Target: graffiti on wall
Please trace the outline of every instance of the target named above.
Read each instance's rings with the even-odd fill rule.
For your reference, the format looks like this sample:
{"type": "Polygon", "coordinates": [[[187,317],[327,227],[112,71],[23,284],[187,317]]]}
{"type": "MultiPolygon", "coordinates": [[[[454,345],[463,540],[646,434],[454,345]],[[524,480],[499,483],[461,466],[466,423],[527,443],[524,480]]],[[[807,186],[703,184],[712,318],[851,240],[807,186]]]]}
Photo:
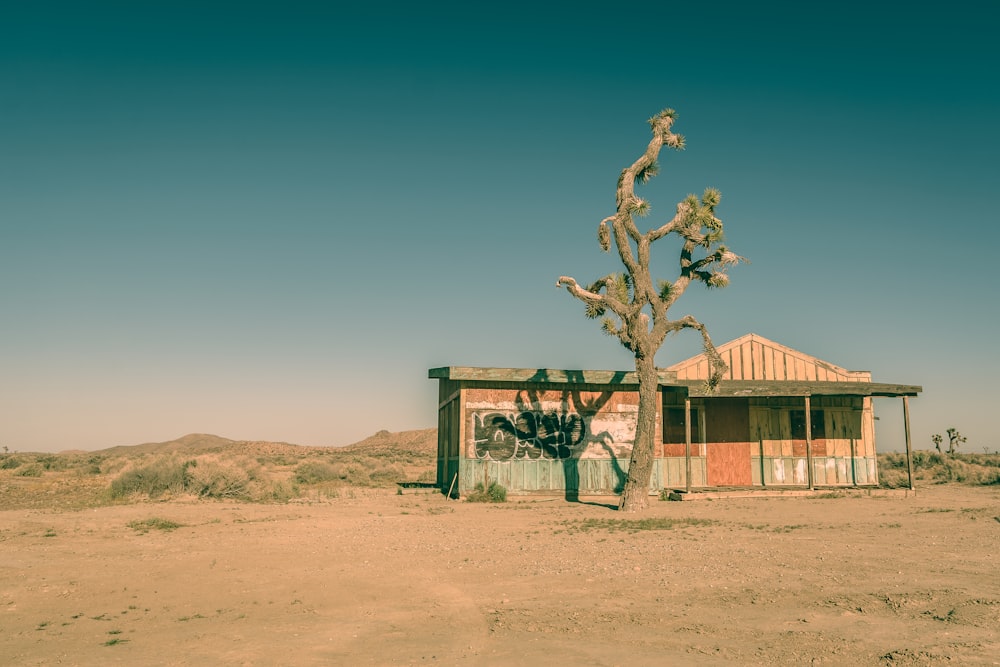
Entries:
{"type": "Polygon", "coordinates": [[[489,458],[493,460],[504,460],[524,458],[568,459],[581,448],[587,434],[587,429],[584,419],[578,414],[571,412],[524,410],[516,413],[492,412],[474,415],[476,458],[489,458]]]}
{"type": "Polygon", "coordinates": [[[615,458],[629,455],[634,437],[636,421],[637,395],[611,391],[591,392],[572,389],[564,391],[481,389],[470,389],[467,396],[469,456],[496,461],[529,460],[566,460],[584,458],[615,458]],[[609,411],[604,409],[614,396],[619,396],[619,404],[609,411]]]}

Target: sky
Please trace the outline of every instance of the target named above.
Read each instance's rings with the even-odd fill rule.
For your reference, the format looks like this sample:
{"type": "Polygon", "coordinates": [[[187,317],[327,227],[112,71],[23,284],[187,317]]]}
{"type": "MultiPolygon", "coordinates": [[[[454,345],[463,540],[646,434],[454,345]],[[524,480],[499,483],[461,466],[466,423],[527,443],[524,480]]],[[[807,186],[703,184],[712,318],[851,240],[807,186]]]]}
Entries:
{"type": "MultiPolygon", "coordinates": [[[[931,448],[931,435],[955,426],[967,437],[966,451],[1000,448],[992,411],[1000,403],[996,251],[1000,237],[1000,59],[994,3],[959,0],[940,7],[897,10],[879,3],[573,3],[415,3],[191,2],[38,2],[0,7],[0,444],[14,451],[58,451],[164,441],[192,432],[311,445],[344,445],[383,429],[394,431],[435,426],[438,388],[426,371],[441,366],[630,369],[633,358],[554,283],[563,274],[586,283],[618,267],[597,245],[597,222],[614,212],[615,180],[650,141],[647,118],[671,106],[687,150],[662,154],[660,175],[641,191],[653,208],[643,225],[662,225],[685,195],[717,187],[728,246],[752,262],[734,268],[726,290],[690,289],[670,313],[696,315],[719,344],[751,331],[848,369],[872,371],[874,381],[922,385],[910,409],[914,447],[931,448]]],[[[879,449],[902,448],[901,400],[879,400],[879,449]]],[[[667,339],[656,361],[664,367],[698,353],[699,337],[688,331],[667,339]]],[[[666,238],[654,247],[654,274],[670,280],[678,247],[666,238]]]]}

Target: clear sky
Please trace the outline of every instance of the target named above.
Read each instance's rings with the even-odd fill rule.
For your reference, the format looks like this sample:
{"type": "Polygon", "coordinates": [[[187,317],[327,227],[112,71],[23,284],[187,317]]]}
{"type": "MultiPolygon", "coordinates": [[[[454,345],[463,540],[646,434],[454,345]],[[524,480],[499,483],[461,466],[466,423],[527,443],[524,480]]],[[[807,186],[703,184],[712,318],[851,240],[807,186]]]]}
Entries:
{"type": "MultiPolygon", "coordinates": [[[[995,3],[958,0],[932,9],[891,9],[879,3],[559,3],[418,3],[184,2],[38,2],[0,7],[0,444],[19,451],[59,451],[168,440],[190,432],[312,445],[346,445],[374,432],[435,426],[437,390],[426,369],[451,365],[629,369],[631,357],[554,284],[563,273],[587,282],[615,268],[614,257],[599,252],[595,226],[613,211],[616,178],[650,140],[646,119],[665,107],[675,107],[688,150],[663,155],[661,175],[643,190],[653,209],[648,225],[662,224],[685,194],[718,187],[729,247],[753,262],[734,269],[726,290],[691,289],[672,312],[701,318],[718,344],[751,331],[844,367],[872,371],[876,381],[923,385],[924,393],[910,403],[915,447],[930,448],[930,435],[955,425],[968,437],[967,450],[1000,449],[997,424],[1000,311],[995,255],[1000,239],[1000,60],[995,3]]],[[[901,446],[898,399],[880,407],[880,448],[901,446]]],[[[686,333],[668,340],[656,361],[664,367],[698,352],[698,336],[686,333]]],[[[664,239],[656,256],[661,278],[673,278],[677,247],[664,239]]]]}

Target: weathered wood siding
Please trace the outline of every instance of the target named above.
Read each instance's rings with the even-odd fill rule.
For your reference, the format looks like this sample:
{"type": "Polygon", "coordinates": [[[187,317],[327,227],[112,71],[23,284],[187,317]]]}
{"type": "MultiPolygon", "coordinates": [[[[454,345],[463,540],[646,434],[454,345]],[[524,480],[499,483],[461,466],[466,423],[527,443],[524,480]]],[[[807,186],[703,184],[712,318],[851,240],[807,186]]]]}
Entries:
{"type": "Polygon", "coordinates": [[[447,380],[439,380],[439,387],[437,466],[436,484],[443,492],[447,493],[452,481],[459,472],[459,465],[460,443],[462,420],[461,390],[459,382],[447,380]]]}
{"type": "MultiPolygon", "coordinates": [[[[821,435],[812,434],[813,483],[820,486],[877,484],[874,423],[871,398],[859,396],[813,396],[810,403],[813,416],[824,424],[821,435]]],[[[747,399],[749,426],[746,440],[750,448],[751,484],[769,486],[808,485],[806,446],[804,434],[793,434],[791,414],[805,409],[803,396],[789,397],[752,397],[747,399]]],[[[866,371],[851,371],[779,344],[755,334],[749,334],[718,347],[718,351],[729,368],[724,380],[827,382],[870,382],[871,374],[866,371]]],[[[708,418],[708,434],[702,428],[700,441],[713,452],[713,442],[738,442],[737,433],[743,427],[728,408],[712,411],[713,402],[733,399],[692,398],[692,408],[708,418]]],[[[708,364],[703,354],[668,367],[681,380],[702,380],[708,378],[708,364]]],[[[735,485],[747,478],[721,473],[722,457],[719,449],[718,463],[708,466],[707,475],[699,481],[707,485],[735,485]]],[[[683,400],[678,393],[664,392],[664,414],[683,400]]],[[[673,458],[684,455],[671,445],[665,445],[664,456],[673,458]]],[[[676,464],[666,464],[669,471],[677,468],[676,464]]],[[[693,471],[692,486],[697,485],[693,471]]],[[[728,451],[729,459],[736,450],[728,451]]]]}
{"type": "MultiPolygon", "coordinates": [[[[748,334],[720,346],[716,349],[730,368],[724,380],[749,380],[866,382],[872,379],[869,371],[851,371],[790,348],[755,334],[748,334]]],[[[698,355],[665,369],[675,373],[678,380],[704,379],[708,378],[708,364],[704,355],[698,355]]]]}
{"type": "MultiPolygon", "coordinates": [[[[792,431],[792,412],[805,410],[802,397],[747,398],[731,399],[696,398],[691,400],[692,420],[700,419],[702,423],[693,425],[692,460],[692,487],[741,486],[808,486],[806,443],[804,437],[794,438],[792,431]],[[735,414],[741,409],[746,411],[743,415],[735,414]]],[[[877,483],[870,398],[858,396],[817,396],[810,399],[815,422],[821,421],[823,429],[822,437],[814,437],[812,443],[814,484],[820,486],[872,485],[877,483]]],[[[685,487],[685,445],[677,442],[677,434],[683,432],[681,424],[669,424],[669,418],[677,416],[683,405],[683,396],[677,392],[663,391],[664,440],[673,437],[661,447],[663,478],[669,488],[685,487]]]]}
{"type": "MultiPolygon", "coordinates": [[[[625,480],[635,432],[639,393],[631,386],[617,387],[595,384],[539,383],[517,387],[505,382],[462,381],[462,428],[458,489],[464,494],[474,489],[477,484],[501,483],[512,493],[543,493],[562,492],[574,495],[599,495],[619,493],[625,480]]],[[[657,469],[651,482],[651,489],[661,488],[661,473],[657,469]]],[[[657,418],[657,438],[661,426],[657,418]]]]}

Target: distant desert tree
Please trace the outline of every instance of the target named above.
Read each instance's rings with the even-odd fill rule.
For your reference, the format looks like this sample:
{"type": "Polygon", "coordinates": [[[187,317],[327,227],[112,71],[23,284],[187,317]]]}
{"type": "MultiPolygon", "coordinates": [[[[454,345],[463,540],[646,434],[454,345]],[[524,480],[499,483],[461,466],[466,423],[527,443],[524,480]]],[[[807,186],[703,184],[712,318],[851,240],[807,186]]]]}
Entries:
{"type": "Polygon", "coordinates": [[[949,441],[948,454],[954,454],[956,448],[961,444],[966,442],[967,438],[961,435],[957,429],[953,428],[948,428],[946,431],[949,441]]]}
{"type": "Polygon", "coordinates": [[[617,338],[634,356],[639,385],[639,405],[634,443],[627,477],[618,508],[629,513],[646,508],[655,452],[655,433],[659,380],[654,358],[668,334],[691,328],[700,333],[711,371],[708,385],[714,388],[728,369],[717,352],[704,325],[689,314],[674,320],[668,317],[668,311],[693,282],[720,289],[730,282],[725,268],[746,260],[722,245],[724,224],[714,215],[721,196],[717,189],[707,188],[701,198],[691,194],[678,204],[674,217],[642,234],[635,219],[649,214],[649,204],[636,195],[636,185],[648,182],[658,171],[658,156],[663,145],[680,151],[684,146],[684,137],[671,131],[676,115],[673,109],[666,109],[649,120],[653,136],[644,153],[630,166],[624,169],[618,181],[616,195],[616,213],[600,221],[597,237],[602,249],[609,252],[613,241],[626,272],[606,275],[583,288],[573,277],[561,276],[556,283],[585,303],[588,318],[602,318],[603,332],[617,338]],[[674,233],[682,243],[674,281],[653,281],[650,264],[652,243],[674,233]]]}
{"type": "MultiPolygon", "coordinates": [[[[948,448],[947,453],[950,455],[954,454],[957,447],[967,441],[966,437],[961,435],[957,429],[953,428],[948,428],[946,432],[948,439],[948,448]]],[[[940,434],[933,434],[932,440],[938,452],[941,452],[941,447],[944,440],[940,434]]]]}

